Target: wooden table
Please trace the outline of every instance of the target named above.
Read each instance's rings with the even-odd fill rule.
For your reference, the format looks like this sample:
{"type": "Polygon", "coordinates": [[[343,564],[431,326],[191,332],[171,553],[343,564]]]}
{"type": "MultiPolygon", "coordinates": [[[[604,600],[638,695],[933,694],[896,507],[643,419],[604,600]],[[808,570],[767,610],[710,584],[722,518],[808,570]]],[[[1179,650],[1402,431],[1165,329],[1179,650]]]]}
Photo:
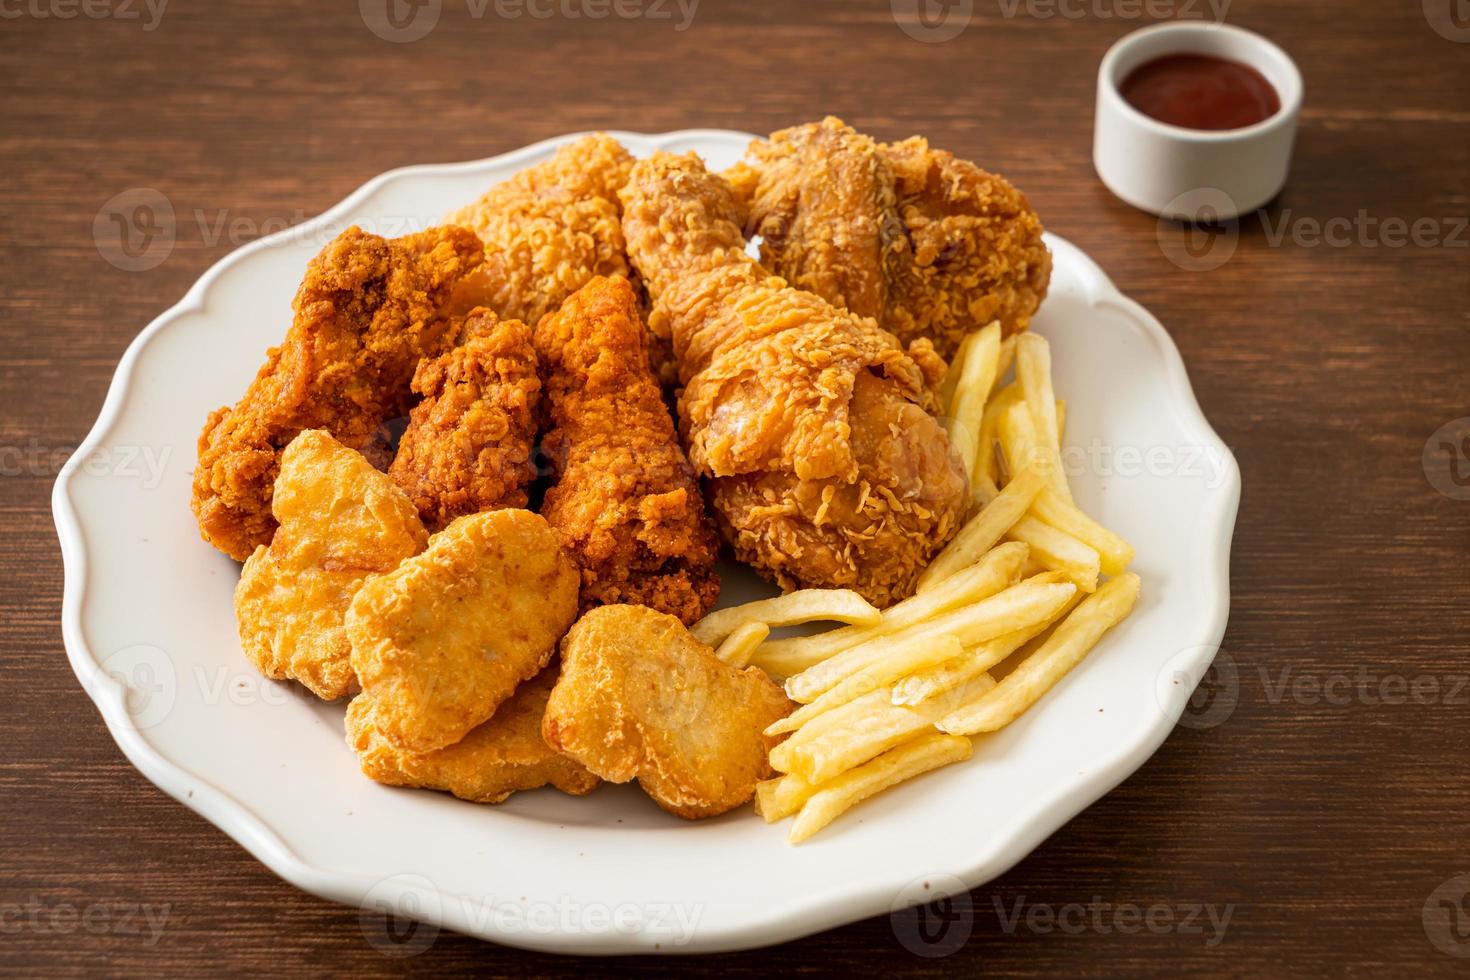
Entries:
{"type": "MultiPolygon", "coordinates": [[[[1041,975],[1362,973],[1463,975],[1470,939],[1470,833],[1470,693],[1469,461],[1424,445],[1447,422],[1454,452],[1470,426],[1470,43],[1470,24],[1422,16],[1419,2],[1237,0],[1229,20],[1270,34],[1299,60],[1308,91],[1291,185],[1266,215],[1245,220],[1228,263],[1193,273],[1171,261],[1185,233],[1120,204],[1096,181],[1089,162],[1095,67],[1107,46],[1145,21],[1132,0],[980,0],[959,36],[932,44],[908,37],[884,2],[700,3],[685,31],[674,4],[667,19],[531,17],[531,8],[445,0],[437,28],[418,41],[391,44],[372,33],[356,4],[174,0],[158,20],[140,0],[6,0],[0,25],[4,349],[0,349],[0,495],[3,850],[0,860],[0,968],[39,966],[53,972],[450,971],[655,974],[692,968],[762,976],[773,970],[1041,975]],[[444,933],[418,958],[389,960],[364,941],[357,914],[286,886],[213,827],[151,786],[123,759],[67,665],[57,624],[63,576],[47,498],[59,463],[90,427],[126,343],[216,260],[240,243],[323,210],[374,174],[408,163],[485,157],[566,131],[602,127],[657,131],[701,125],[767,132],[829,111],[884,139],[919,133],[1014,179],[1054,229],[1086,250],[1172,330],[1206,413],[1239,458],[1245,486],[1233,553],[1234,608],[1224,649],[1236,673],[1210,681],[1231,708],[1222,725],[1206,703],[1136,775],[971,899],[939,945],[899,941],[908,924],[880,917],[773,950],[691,961],[587,962],[526,954],[444,933]],[[141,272],[96,245],[93,222],[116,193],[150,187],[168,198],[178,218],[177,242],[162,261],[141,272]],[[1425,220],[1415,245],[1388,219],[1425,220]],[[160,936],[126,910],[166,915],[160,936]]],[[[1209,12],[1203,0],[1154,0],[1154,10],[1209,12]]]]}

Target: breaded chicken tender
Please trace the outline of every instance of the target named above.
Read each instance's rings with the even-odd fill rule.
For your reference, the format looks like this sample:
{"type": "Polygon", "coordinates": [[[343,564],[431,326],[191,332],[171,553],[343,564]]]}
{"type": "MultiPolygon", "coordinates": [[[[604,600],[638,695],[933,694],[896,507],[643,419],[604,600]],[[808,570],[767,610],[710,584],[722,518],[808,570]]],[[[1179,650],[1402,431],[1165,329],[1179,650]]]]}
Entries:
{"type": "Polygon", "coordinates": [[[728,173],[748,213],[745,231],[762,237],[762,262],[773,272],[855,314],[872,317],[907,345],[924,338],[945,358],[952,357],[965,336],[998,318],[1006,335],[1025,330],[1048,289],[1051,264],[1040,221],[1022,193],[1004,179],[915,137],[896,144],[880,144],[832,116],[823,121],[785,129],[750,145],[745,159],[728,173]]]}
{"type": "Polygon", "coordinates": [[[463,320],[461,345],[436,358],[420,362],[411,387],[423,400],[414,407],[389,473],[414,502],[428,528],[438,531],[460,516],[503,507],[523,508],[529,503],[526,489],[536,476],[534,453],[541,388],[531,330],[518,320],[500,320],[488,309],[478,308],[463,320]]]}
{"type": "Polygon", "coordinates": [[[626,279],[597,277],[570,297],[559,311],[542,319],[534,334],[542,368],[550,430],[542,444],[557,473],[540,511],[558,532],[582,575],[581,608],[620,603],[644,604],[692,624],[704,615],[719,597],[719,580],[714,570],[719,545],[692,468],[679,444],[674,424],[648,362],[648,333],[640,316],[632,287],[626,279]]]}
{"type": "Polygon", "coordinates": [[[353,226],[334,239],[310,264],[293,302],[294,320],[281,346],[268,351],[266,362],[237,405],[211,413],[199,438],[191,504],[203,538],[239,562],[270,540],[277,525],[270,510],[281,450],[303,429],[324,429],[348,448],[369,451],[384,422],[406,414],[410,399],[410,382],[421,358],[439,354],[452,336],[452,327],[441,315],[441,307],[460,278],[483,260],[479,243],[469,231],[448,225],[389,241],[353,226]]]}
{"type": "Polygon", "coordinates": [[[484,243],[485,263],[455,294],[454,308],[461,311],[484,305],[502,317],[534,324],[596,275],[629,275],[617,192],[627,178],[633,159],[614,138],[602,133],[586,136],[557,150],[550,159],[524,169],[489,190],[478,201],[450,214],[445,221],[472,229],[484,243]]]}
{"type": "Polygon", "coordinates": [[[424,754],[454,744],[492,717],[519,684],[544,668],[576,614],[578,576],[550,526],[540,516],[524,510],[504,509],[465,516],[430,538],[427,549],[390,572],[370,579],[355,595],[345,618],[352,665],[372,706],[376,731],[395,748],[424,754]]]}
{"type": "Polygon", "coordinates": [[[266,677],[297,680],[319,697],[331,701],[358,690],[343,620],[353,596],[369,575],[390,571],[425,547],[428,536],[412,504],[386,475],[373,468],[361,454],[343,446],[322,430],[305,430],[284,449],[272,499],[273,515],[280,525],[269,546],[260,546],[246,561],[234,595],[242,650],[266,677]]]}
{"type": "Polygon", "coordinates": [[[586,795],[600,782],[580,764],[548,747],[541,732],[546,703],[559,672],[554,662],[534,678],[520,685],[510,699],[502,704],[491,719],[470,731],[461,741],[426,754],[401,751],[378,734],[373,723],[373,701],[363,696],[353,701],[346,714],[347,740],[358,756],[364,774],[375,781],[389,785],[447,791],[460,798],[477,803],[500,803],[517,791],[533,789],[548,785],[570,795],[586,795]]]}
{"type": "Polygon", "coordinates": [[[665,810],[689,820],[721,814],[751,799],[756,782],[770,774],[768,751],[778,740],[763,735],[764,729],[792,709],[783,691],[758,668],[735,669],[718,659],[711,648],[694,639],[678,619],[641,606],[617,605],[592,609],[577,622],[562,643],[562,671],[547,705],[542,731],[550,746],[571,756],[601,778],[618,784],[636,778],[645,792],[665,810]]]}

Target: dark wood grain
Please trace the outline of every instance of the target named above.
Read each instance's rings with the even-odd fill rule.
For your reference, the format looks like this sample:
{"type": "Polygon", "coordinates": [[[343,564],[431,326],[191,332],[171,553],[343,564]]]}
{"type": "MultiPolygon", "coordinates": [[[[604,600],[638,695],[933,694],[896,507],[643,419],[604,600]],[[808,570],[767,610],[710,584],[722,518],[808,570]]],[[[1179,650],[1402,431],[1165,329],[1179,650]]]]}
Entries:
{"type": "MultiPolygon", "coordinates": [[[[41,968],[50,973],[452,972],[663,975],[693,968],[762,977],[773,971],[1025,975],[1453,974],[1470,964],[1437,949],[1424,928],[1423,905],[1440,883],[1470,871],[1470,706],[1448,694],[1470,668],[1470,502],[1434,491],[1420,463],[1424,442],[1441,424],[1470,415],[1470,235],[1435,246],[1390,247],[1358,233],[1340,247],[1274,241],[1257,218],[1244,221],[1234,258],[1214,271],[1186,273],[1167,259],[1156,222],[1111,198],[1089,165],[1094,71],[1108,44],[1142,22],[1113,0],[1071,4],[1083,17],[1041,16],[1050,5],[977,0],[969,28],[947,43],[921,44],[899,30],[887,2],[701,3],[686,31],[671,21],[471,18],[465,0],[445,0],[438,29],[416,43],[389,44],[368,31],[355,3],[172,1],[153,31],[142,20],[40,17],[67,4],[27,0],[2,7],[0,124],[3,347],[0,351],[0,680],[0,818],[0,969],[41,968]],[[1236,668],[1237,702],[1223,725],[1180,728],[1138,773],[996,882],[971,894],[969,940],[944,958],[911,953],[884,916],[772,950],[686,961],[640,959],[595,963],[526,954],[444,933],[415,959],[386,959],[363,939],[357,912],[314,899],[279,881],[220,832],[151,786],[122,757],[67,666],[58,627],[62,572],[47,501],[58,459],[88,431],[125,344],[218,258],[259,231],[321,211],[373,175],[407,163],[484,157],[573,129],[727,127],[763,132],[832,112],[884,139],[918,133],[1013,178],[1055,230],[1083,247],[1172,330],[1206,413],[1239,458],[1245,486],[1232,562],[1233,612],[1224,650],[1236,668]],[[98,254],[92,220],[111,195],[137,186],[159,190],[180,216],[176,247],[155,269],[125,272],[98,254]],[[1075,933],[1005,925],[1017,902],[1025,909],[1106,903],[1183,914],[1194,905],[1233,909],[1223,942],[1178,928],[1130,933],[1091,924],[1075,933]],[[1424,704],[1278,690],[1283,677],[1319,682],[1363,670],[1370,679],[1434,677],[1443,693],[1424,704]],[[65,906],[168,909],[161,937],[52,925],[51,914],[65,906]],[[217,239],[207,228],[221,213],[238,227],[217,239]]],[[[1300,61],[1308,91],[1292,183],[1268,213],[1271,226],[1358,216],[1433,220],[1443,237],[1470,213],[1470,47],[1436,35],[1414,1],[1237,0],[1229,19],[1272,35],[1300,61]]]]}

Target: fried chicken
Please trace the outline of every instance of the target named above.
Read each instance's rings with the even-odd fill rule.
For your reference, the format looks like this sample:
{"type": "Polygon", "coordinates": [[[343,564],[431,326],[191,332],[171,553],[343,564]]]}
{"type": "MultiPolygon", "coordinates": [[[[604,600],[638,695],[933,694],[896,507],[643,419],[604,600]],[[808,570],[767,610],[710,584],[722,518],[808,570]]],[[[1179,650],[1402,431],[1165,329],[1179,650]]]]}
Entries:
{"type": "Polygon", "coordinates": [[[529,503],[526,488],[535,477],[534,453],[541,388],[531,330],[519,320],[501,320],[485,308],[478,308],[465,318],[459,332],[464,342],[441,356],[421,362],[414,376],[411,389],[424,399],[414,407],[389,473],[410,498],[431,530],[441,530],[459,516],[502,507],[523,508],[529,503]]]}
{"type": "Polygon", "coordinates": [[[915,137],[896,144],[879,144],[832,116],[820,122],[791,128],[751,144],[744,161],[728,172],[747,212],[746,233],[762,236],[761,259],[770,270],[854,313],[872,317],[906,344],[928,338],[943,357],[952,356],[965,336],[997,318],[1008,335],[1024,330],[1047,291],[1052,260],[1043,242],[1041,223],[1021,192],[1006,181],[915,137]]]}
{"type": "Polygon", "coordinates": [[[942,428],[928,414],[933,376],[870,318],[856,316],[768,274],[745,253],[734,191],[693,156],[662,153],[636,165],[623,194],[625,232],[632,259],[655,302],[651,318],[669,329],[685,387],[678,400],[681,426],[695,470],[708,478],[716,517],[739,557],[786,588],[847,586],[881,607],[910,595],[919,572],[957,529],[966,509],[967,487],[963,469],[942,428]]]}
{"type": "Polygon", "coordinates": [[[558,640],[576,618],[577,574],[545,519],[526,510],[504,509],[465,516],[429,539],[428,548],[390,572],[370,578],[354,596],[345,619],[352,664],[373,712],[375,731],[396,748],[419,754],[453,745],[492,717],[519,684],[546,667],[558,640]]]}
{"type": "Polygon", "coordinates": [[[596,277],[569,298],[559,311],[542,319],[535,331],[535,348],[541,360],[550,430],[542,444],[556,471],[556,482],[547,492],[542,511],[581,570],[581,607],[634,602],[694,623],[716,602],[720,584],[714,569],[719,543],[706,515],[694,471],[679,445],[675,428],[648,362],[648,333],[639,314],[633,290],[627,279],[596,277]]]}
{"type": "Polygon", "coordinates": [[[471,802],[498,804],[515,792],[550,785],[569,795],[586,795],[600,781],[577,762],[549,747],[542,735],[542,724],[548,698],[559,673],[554,663],[532,679],[520,685],[488,721],[471,730],[460,742],[422,754],[398,749],[376,731],[372,699],[358,697],[350,704],[346,715],[347,741],[358,756],[363,773],[373,780],[388,785],[446,791],[471,802]]]}
{"type": "Polygon", "coordinates": [[[191,504],[204,539],[240,562],[270,540],[277,524],[271,513],[271,497],[283,448],[303,429],[324,429],[349,449],[368,450],[384,422],[404,414],[409,404],[411,380],[420,358],[439,354],[452,330],[439,309],[463,275],[482,261],[482,250],[473,233],[448,225],[390,241],[349,227],[312,260],[293,303],[294,320],[281,346],[273,349],[241,400],[232,408],[221,408],[210,415],[199,438],[191,504]]]}
{"type": "Polygon", "coordinates": [[[361,454],[343,446],[324,431],[306,429],[284,449],[271,503],[279,527],[268,546],[261,545],[246,561],[235,591],[235,606],[242,651],[267,678],[297,680],[323,700],[334,700],[359,689],[343,619],[353,596],[369,575],[390,571],[403,560],[423,550],[428,536],[413,506],[389,478],[369,464],[361,454]]]}
{"type": "Polygon", "coordinates": [[[678,619],[641,606],[613,605],[591,610],[575,624],[562,643],[562,671],[546,707],[542,733],[549,745],[577,760],[597,776],[618,784],[636,778],[645,792],[663,809],[689,820],[721,814],[751,799],[757,781],[769,775],[768,750],[781,739],[764,736],[765,728],[787,714],[791,706],[783,691],[758,668],[737,669],[722,662],[709,647],[695,640],[678,619]]]}
{"type": "Polygon", "coordinates": [[[484,243],[485,263],[465,281],[453,300],[456,311],[484,305],[500,316],[535,324],[595,275],[629,275],[616,191],[625,183],[633,161],[627,150],[607,134],[592,134],[560,148],[550,159],[525,169],[492,188],[476,202],[450,214],[445,221],[472,229],[484,243]]]}

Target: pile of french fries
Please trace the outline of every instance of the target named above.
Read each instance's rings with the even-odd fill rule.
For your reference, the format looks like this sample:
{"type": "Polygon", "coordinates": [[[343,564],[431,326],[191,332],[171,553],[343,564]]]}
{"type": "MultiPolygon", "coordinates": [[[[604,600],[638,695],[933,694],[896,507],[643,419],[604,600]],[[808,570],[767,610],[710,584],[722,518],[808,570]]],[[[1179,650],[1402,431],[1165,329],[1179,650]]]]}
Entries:
{"type": "Polygon", "coordinates": [[[759,666],[784,684],[798,709],[766,730],[768,735],[788,735],[769,754],[772,768],[783,775],[757,784],[756,809],[769,822],[796,814],[788,840],[800,843],[860,801],[911,777],[971,756],[973,735],[1000,730],[1023,713],[1083,659],[1106,631],[1130,614],[1139,592],[1139,578],[1126,570],[1133,556],[1132,546],[1075,507],[1060,458],[1066,408],[1053,393],[1048,341],[1030,332],[1002,340],[1000,324],[994,322],[965,341],[940,392],[948,409],[948,432],[968,472],[973,496],[971,518],[919,578],[916,594],[881,612],[848,590],[807,590],[710,613],[692,632],[729,664],[759,666]],[[818,621],[847,624],[814,636],[769,640],[771,628],[818,621]]]}

